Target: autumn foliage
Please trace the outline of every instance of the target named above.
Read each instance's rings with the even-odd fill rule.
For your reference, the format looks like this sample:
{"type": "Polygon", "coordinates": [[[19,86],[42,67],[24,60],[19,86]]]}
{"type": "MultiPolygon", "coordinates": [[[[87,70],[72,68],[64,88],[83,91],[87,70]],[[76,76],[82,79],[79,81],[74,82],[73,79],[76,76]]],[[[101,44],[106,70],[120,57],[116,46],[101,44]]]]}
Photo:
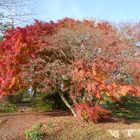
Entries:
{"type": "Polygon", "coordinates": [[[56,22],[49,22],[47,23],[39,21],[35,21],[34,25],[29,25],[25,27],[19,27],[5,32],[4,38],[0,43],[0,96],[12,94],[23,89],[27,89],[30,87],[36,89],[42,93],[58,92],[62,98],[62,99],[71,110],[79,119],[84,118],[84,119],[96,122],[106,117],[110,112],[102,106],[106,98],[107,98],[116,102],[119,102],[120,97],[125,95],[140,96],[140,45],[139,47],[140,32],[135,31],[140,29],[140,25],[117,27],[107,22],[90,21],[86,20],[82,21],[67,18],[56,22]],[[63,94],[67,93],[73,101],[73,107],[68,103],[63,94]]]}

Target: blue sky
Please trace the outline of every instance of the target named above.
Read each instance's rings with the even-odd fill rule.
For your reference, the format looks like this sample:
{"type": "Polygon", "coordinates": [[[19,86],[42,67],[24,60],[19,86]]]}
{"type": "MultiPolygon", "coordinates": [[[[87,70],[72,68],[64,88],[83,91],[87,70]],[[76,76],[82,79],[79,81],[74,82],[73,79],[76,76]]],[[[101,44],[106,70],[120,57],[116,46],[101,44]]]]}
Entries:
{"type": "Polygon", "coordinates": [[[52,20],[56,20],[61,19],[65,17],[70,17],[78,19],[88,18],[92,19],[107,20],[113,22],[120,22],[122,21],[127,22],[132,21],[136,21],[140,20],[140,0],[38,0],[34,6],[33,11],[34,12],[36,13],[34,17],[34,18],[46,21],[52,20]]]}

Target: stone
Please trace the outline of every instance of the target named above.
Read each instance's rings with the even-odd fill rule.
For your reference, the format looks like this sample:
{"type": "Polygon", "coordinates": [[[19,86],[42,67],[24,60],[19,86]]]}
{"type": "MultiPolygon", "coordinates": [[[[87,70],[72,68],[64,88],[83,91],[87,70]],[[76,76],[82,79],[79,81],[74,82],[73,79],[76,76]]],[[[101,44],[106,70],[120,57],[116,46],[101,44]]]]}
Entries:
{"type": "Polygon", "coordinates": [[[110,133],[112,137],[117,138],[129,138],[133,137],[138,136],[140,135],[140,129],[127,129],[123,130],[117,129],[119,130],[113,130],[109,129],[108,132],[110,133]]]}

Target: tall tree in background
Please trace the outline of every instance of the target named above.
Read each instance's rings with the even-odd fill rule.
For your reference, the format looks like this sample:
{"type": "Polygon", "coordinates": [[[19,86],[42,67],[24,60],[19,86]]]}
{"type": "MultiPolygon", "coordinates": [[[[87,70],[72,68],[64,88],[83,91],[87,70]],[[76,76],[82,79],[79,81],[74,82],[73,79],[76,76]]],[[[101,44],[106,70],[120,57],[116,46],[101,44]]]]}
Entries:
{"type": "Polygon", "coordinates": [[[25,22],[27,22],[27,19],[28,21],[31,14],[31,11],[30,13],[29,8],[31,0],[0,0],[0,34],[2,35],[4,30],[11,28],[13,28],[15,26],[20,25],[25,22]]]}

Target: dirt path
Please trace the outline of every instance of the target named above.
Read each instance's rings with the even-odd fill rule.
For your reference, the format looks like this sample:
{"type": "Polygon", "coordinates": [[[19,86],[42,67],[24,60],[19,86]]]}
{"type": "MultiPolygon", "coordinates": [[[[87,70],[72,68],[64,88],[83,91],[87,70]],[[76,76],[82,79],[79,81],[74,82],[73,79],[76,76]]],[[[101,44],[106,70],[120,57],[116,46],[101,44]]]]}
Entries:
{"type": "Polygon", "coordinates": [[[37,123],[44,122],[42,121],[46,120],[46,116],[44,114],[40,113],[31,113],[29,114],[21,113],[19,114],[12,114],[4,117],[0,117],[0,118],[2,121],[0,125],[0,140],[23,140],[20,138],[25,136],[23,136],[23,132],[27,129],[33,127],[31,126],[37,123]]]}
{"type": "Polygon", "coordinates": [[[30,111],[26,112],[10,113],[4,114],[0,114],[0,140],[24,140],[24,131],[32,127],[34,124],[43,123],[47,120],[47,117],[56,116],[61,116],[62,114],[65,115],[65,113],[63,112],[50,112],[46,113],[36,112],[29,112],[30,111]]]}

